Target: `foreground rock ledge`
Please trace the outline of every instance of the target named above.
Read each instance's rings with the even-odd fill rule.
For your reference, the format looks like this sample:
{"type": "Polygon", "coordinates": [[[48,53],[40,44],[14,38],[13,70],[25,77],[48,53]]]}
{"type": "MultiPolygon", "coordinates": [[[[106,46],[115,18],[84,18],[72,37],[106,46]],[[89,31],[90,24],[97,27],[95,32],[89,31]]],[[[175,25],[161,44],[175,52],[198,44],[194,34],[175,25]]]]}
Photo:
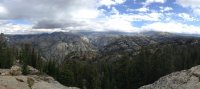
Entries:
{"type": "Polygon", "coordinates": [[[76,89],[78,88],[71,87],[67,87],[62,85],[56,81],[51,77],[46,77],[45,75],[45,77],[33,75],[29,76],[18,75],[20,76],[0,76],[0,89],[76,89]]]}
{"type": "Polygon", "coordinates": [[[139,89],[200,89],[200,64],[199,66],[193,67],[190,69],[177,72],[169,74],[169,75],[162,77],[157,81],[152,84],[140,87],[139,89]]]}
{"type": "Polygon", "coordinates": [[[21,72],[21,68],[22,67],[18,66],[15,65],[10,68],[12,69],[0,69],[0,89],[77,89],[79,88],[71,87],[67,87],[61,84],[55,80],[51,77],[47,75],[41,75],[37,74],[40,72],[38,70],[33,68],[34,67],[28,66],[30,74],[28,75],[22,75],[21,72]]]}

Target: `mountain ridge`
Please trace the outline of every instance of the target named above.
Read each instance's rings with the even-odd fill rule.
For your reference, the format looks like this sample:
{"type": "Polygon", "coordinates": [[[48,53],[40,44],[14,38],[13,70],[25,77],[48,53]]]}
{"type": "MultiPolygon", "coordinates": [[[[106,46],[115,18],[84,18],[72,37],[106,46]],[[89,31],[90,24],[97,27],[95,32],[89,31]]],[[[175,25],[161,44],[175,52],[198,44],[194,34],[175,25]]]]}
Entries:
{"type": "Polygon", "coordinates": [[[199,37],[183,36],[181,35],[164,32],[156,32],[152,31],[139,33],[131,34],[131,33],[109,32],[94,32],[88,31],[90,32],[55,32],[50,34],[46,33],[45,34],[25,35],[7,35],[10,44],[18,46],[16,44],[20,45],[22,43],[26,43],[30,44],[40,52],[41,52],[41,55],[48,59],[51,58],[61,59],[63,60],[68,54],[68,56],[74,53],[77,55],[86,57],[86,59],[91,59],[97,56],[101,53],[112,52],[110,51],[116,52],[119,50],[123,50],[129,52],[135,52],[141,48],[141,47],[153,44],[166,44],[175,42],[176,43],[185,42],[188,40],[196,39],[199,40],[199,37]]]}

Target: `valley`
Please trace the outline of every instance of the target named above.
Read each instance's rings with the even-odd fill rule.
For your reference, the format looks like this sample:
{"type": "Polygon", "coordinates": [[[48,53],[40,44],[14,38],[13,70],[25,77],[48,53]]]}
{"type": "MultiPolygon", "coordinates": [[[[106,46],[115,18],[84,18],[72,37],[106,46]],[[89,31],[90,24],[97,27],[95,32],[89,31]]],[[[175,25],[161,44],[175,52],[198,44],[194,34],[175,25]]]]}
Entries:
{"type": "MultiPolygon", "coordinates": [[[[49,34],[23,35],[9,35],[5,36],[8,41],[7,42],[8,47],[11,50],[18,50],[17,53],[12,53],[14,57],[9,59],[15,62],[15,58],[19,58],[23,65],[26,60],[26,65],[30,65],[36,68],[42,72],[49,75],[53,77],[61,83],[67,86],[71,87],[75,87],[91,89],[137,89],[142,86],[152,83],[161,77],[167,74],[185,69],[187,69],[200,64],[200,45],[200,38],[193,36],[188,36],[163,32],[146,32],[134,34],[126,33],[121,33],[110,32],[106,33],[84,32],[77,32],[75,33],[71,32],[65,33],[59,32],[49,34]]],[[[7,62],[10,63],[12,66],[12,62],[7,62]]]]}

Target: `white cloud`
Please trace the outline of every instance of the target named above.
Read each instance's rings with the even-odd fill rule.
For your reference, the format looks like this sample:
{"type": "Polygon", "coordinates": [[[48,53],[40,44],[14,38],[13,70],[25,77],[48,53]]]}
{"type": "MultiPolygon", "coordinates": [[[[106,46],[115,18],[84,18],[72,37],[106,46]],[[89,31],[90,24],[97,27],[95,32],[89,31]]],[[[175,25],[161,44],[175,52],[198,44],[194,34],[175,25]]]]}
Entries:
{"type": "Polygon", "coordinates": [[[174,9],[171,7],[160,7],[160,11],[162,12],[166,12],[171,11],[174,9]]]}
{"type": "Polygon", "coordinates": [[[193,11],[194,14],[199,15],[200,15],[200,8],[194,8],[193,11]]]}
{"type": "Polygon", "coordinates": [[[24,25],[20,25],[8,23],[3,23],[5,24],[1,24],[0,29],[0,33],[12,34],[25,33],[29,32],[29,31],[31,28],[31,26],[24,25]]]}
{"type": "Polygon", "coordinates": [[[149,8],[147,7],[144,7],[137,9],[134,11],[145,12],[149,11],[149,8]]]}
{"type": "Polygon", "coordinates": [[[152,3],[165,3],[167,1],[165,0],[145,0],[147,1],[143,4],[146,6],[147,6],[152,3]]]}
{"type": "Polygon", "coordinates": [[[63,31],[61,32],[65,32],[68,30],[62,30],[61,28],[53,29],[34,29],[33,30],[32,25],[27,25],[17,24],[7,23],[5,20],[4,23],[0,23],[0,33],[11,34],[32,34],[43,33],[47,33],[48,32],[49,33],[58,31],[60,32],[63,31]]]}
{"type": "MultiPolygon", "coordinates": [[[[147,30],[152,29],[160,31],[175,32],[187,32],[194,33],[195,31],[199,32],[199,27],[194,26],[190,25],[172,22],[174,20],[169,17],[177,16],[181,17],[186,21],[196,21],[196,19],[190,15],[186,13],[181,13],[177,15],[171,14],[170,11],[177,8],[165,7],[160,7],[161,12],[150,10],[147,6],[152,3],[165,3],[167,0],[147,0],[142,8],[136,9],[128,9],[131,11],[136,11],[140,12],[135,14],[131,13],[122,14],[113,6],[116,5],[122,4],[127,0],[51,0],[53,1],[45,0],[4,0],[4,2],[0,2],[0,20],[3,19],[9,20],[16,19],[24,19],[32,22],[32,25],[27,25],[13,24],[5,22],[0,22],[0,31],[8,34],[25,33],[53,32],[56,31],[80,30],[84,30],[107,31],[117,31],[134,32],[138,31],[142,29],[146,29],[147,30]],[[138,28],[133,25],[133,23],[137,23],[137,21],[150,21],[153,23],[142,27],[143,28],[138,28]],[[98,6],[102,6],[110,7],[111,11],[106,13],[104,9],[99,10],[98,6]],[[163,19],[170,23],[162,23],[163,19]],[[110,14],[108,15],[104,13],[110,14]]],[[[188,1],[190,0],[177,0],[177,3],[184,7],[188,7],[193,8],[193,12],[200,15],[200,5],[199,1],[194,0],[188,1]]]]}
{"type": "Polygon", "coordinates": [[[110,6],[111,5],[116,4],[114,1],[110,0],[101,0],[100,3],[100,5],[110,6]]]}
{"type": "Polygon", "coordinates": [[[116,15],[112,15],[111,18],[114,18],[112,17],[116,18],[120,18],[131,21],[159,21],[162,17],[163,19],[163,14],[161,13],[151,12],[153,13],[147,13],[133,14],[128,14],[116,15]]]}
{"type": "Polygon", "coordinates": [[[110,8],[111,5],[124,4],[122,3],[126,2],[126,0],[100,0],[100,5],[104,5],[110,8]]]}
{"type": "Polygon", "coordinates": [[[190,7],[192,10],[194,14],[199,15],[200,15],[200,0],[176,0],[176,3],[184,7],[190,7]]]}
{"type": "Polygon", "coordinates": [[[113,14],[110,16],[106,16],[106,17],[93,21],[95,20],[88,20],[83,24],[85,25],[77,26],[73,26],[65,28],[65,29],[72,30],[87,30],[104,31],[115,31],[132,32],[138,32],[140,28],[134,27],[132,23],[136,21],[136,22],[139,21],[159,21],[163,16],[163,14],[159,13],[151,13],[135,14],[119,14],[119,12],[114,8],[113,7],[111,13],[113,14]]]}
{"type": "Polygon", "coordinates": [[[108,18],[103,21],[101,22],[103,23],[99,23],[104,25],[102,26],[103,28],[104,29],[116,31],[130,32],[134,32],[138,31],[138,29],[132,25],[132,22],[134,18],[132,17],[134,16],[127,15],[123,15],[115,14],[117,15],[112,15],[112,16],[108,18]]]}
{"type": "Polygon", "coordinates": [[[112,9],[110,13],[112,14],[119,15],[120,14],[118,10],[114,7],[112,7],[112,9]]]}
{"type": "Polygon", "coordinates": [[[176,0],[176,3],[182,5],[184,7],[195,7],[193,8],[197,7],[200,7],[200,0],[176,0]]]}
{"type": "Polygon", "coordinates": [[[189,14],[185,13],[180,13],[177,15],[186,21],[196,21],[198,19],[194,19],[196,18],[190,16],[189,14]]]}
{"type": "Polygon", "coordinates": [[[97,10],[92,10],[84,9],[80,9],[82,10],[77,10],[72,12],[71,15],[73,18],[80,19],[90,19],[97,18],[99,14],[99,11],[97,10]]]}
{"type": "Polygon", "coordinates": [[[0,26],[5,24],[9,22],[6,20],[0,20],[0,26]]]}
{"type": "Polygon", "coordinates": [[[191,25],[184,24],[175,22],[164,23],[160,22],[154,22],[156,23],[149,24],[145,26],[142,27],[143,30],[147,30],[160,31],[165,32],[180,33],[195,34],[200,34],[200,27],[191,25]]]}
{"type": "Polygon", "coordinates": [[[128,14],[123,15],[117,14],[118,13],[111,15],[111,16],[96,20],[97,21],[90,20],[86,21],[84,25],[71,27],[67,27],[66,29],[71,30],[86,30],[101,31],[116,31],[131,32],[136,32],[138,29],[132,25],[133,16],[127,15],[128,14]]]}
{"type": "Polygon", "coordinates": [[[5,7],[3,7],[0,3],[0,17],[2,17],[8,13],[5,7]]]}
{"type": "Polygon", "coordinates": [[[116,31],[130,32],[134,32],[138,29],[134,27],[133,27],[131,23],[131,22],[125,20],[120,18],[113,18],[115,19],[110,19],[106,21],[103,25],[105,28],[103,29],[106,29],[116,31]]]}
{"type": "Polygon", "coordinates": [[[136,10],[134,9],[128,8],[126,11],[128,12],[132,12],[136,10]]]}
{"type": "Polygon", "coordinates": [[[166,7],[165,6],[164,11],[169,11],[174,9],[170,7],[166,7]]]}
{"type": "MultiPolygon", "coordinates": [[[[5,0],[4,2],[0,2],[0,13],[0,19],[25,19],[33,22],[32,30],[26,30],[22,28],[21,28],[25,33],[25,31],[29,32],[31,31],[36,32],[40,31],[36,29],[48,29],[48,30],[45,31],[49,31],[50,28],[52,31],[56,31],[56,30],[60,31],[59,28],[65,30],[69,29],[80,30],[86,30],[90,29],[97,30],[105,28],[104,31],[105,30],[122,30],[122,28],[118,27],[118,29],[113,25],[111,27],[111,23],[116,24],[112,21],[116,21],[116,23],[121,23],[123,27],[124,28],[128,28],[130,31],[131,24],[128,24],[132,22],[129,22],[125,21],[125,20],[107,17],[102,10],[99,10],[98,7],[104,5],[104,6],[108,6],[122,4],[127,0],[55,0],[51,1],[47,0],[5,0]],[[2,14],[3,11],[4,13],[6,9],[7,15],[2,14]],[[104,25],[108,26],[106,29],[104,25]]],[[[113,7],[111,13],[114,15],[118,15],[120,14],[118,10],[117,9],[113,7]]],[[[4,25],[0,30],[7,33],[11,33],[10,31],[2,30],[3,29],[8,29],[8,25],[4,25]]],[[[19,31],[19,26],[18,29],[14,28],[13,33],[19,31]]],[[[15,26],[16,25],[12,24],[11,27],[15,26]]],[[[21,24],[20,27],[23,27],[21,24]]]]}
{"type": "MultiPolygon", "coordinates": [[[[98,6],[97,0],[51,0],[53,1],[45,0],[6,0],[2,2],[0,2],[0,19],[24,19],[28,20],[37,25],[38,24],[44,22],[48,22],[43,25],[48,25],[56,24],[56,27],[60,26],[64,26],[62,25],[57,25],[60,24],[68,24],[73,25],[78,19],[78,21],[86,19],[92,19],[98,17],[100,13],[98,9],[99,4],[98,6]],[[2,12],[5,12],[6,10],[7,14],[2,14],[2,12]]],[[[47,26],[42,26],[45,27],[47,26]]]]}
{"type": "MultiPolygon", "coordinates": [[[[60,31],[77,30],[85,30],[102,31],[115,31],[132,32],[138,32],[139,30],[139,28],[133,26],[133,22],[142,21],[159,21],[163,16],[163,14],[161,13],[157,13],[155,12],[151,13],[133,14],[119,14],[118,10],[115,10],[117,9],[113,7],[111,13],[113,14],[109,16],[104,16],[101,18],[95,18],[91,19],[83,18],[77,19],[79,18],[78,14],[77,17],[73,17],[73,18],[77,18],[75,22],[71,25],[70,23],[68,24],[62,24],[64,23],[58,24],[51,24],[47,23],[52,21],[45,21],[41,23],[38,24],[39,28],[36,27],[35,28],[30,28],[34,26],[27,26],[29,27],[28,29],[26,25],[17,25],[20,26],[16,29],[17,28],[10,28],[6,25],[3,25],[2,28],[0,28],[3,32],[8,34],[13,33],[13,34],[18,32],[23,33],[31,33],[48,32],[60,31]],[[50,26],[57,27],[63,27],[61,28],[53,28],[50,26]],[[7,29],[15,29],[11,32],[7,29]],[[20,30],[21,28],[21,32],[20,30]],[[43,26],[40,26],[41,25],[43,26]],[[23,27],[24,26],[26,27],[23,27]],[[45,26],[47,27],[44,27],[45,26]],[[5,30],[6,29],[8,30],[5,30]]],[[[11,27],[16,26],[12,24],[13,25],[8,25],[11,27]]],[[[72,21],[71,22],[72,24],[72,21]]]]}

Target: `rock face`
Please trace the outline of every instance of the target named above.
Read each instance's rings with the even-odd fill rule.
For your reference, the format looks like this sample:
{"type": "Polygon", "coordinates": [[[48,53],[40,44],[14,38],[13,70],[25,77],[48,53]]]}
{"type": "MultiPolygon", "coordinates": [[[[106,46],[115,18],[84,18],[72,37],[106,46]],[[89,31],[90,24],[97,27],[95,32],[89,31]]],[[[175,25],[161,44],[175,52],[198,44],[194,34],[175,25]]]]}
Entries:
{"type": "Polygon", "coordinates": [[[31,75],[27,76],[20,75],[18,76],[0,76],[0,89],[77,89],[79,88],[71,87],[67,87],[62,85],[53,79],[52,77],[44,76],[31,75]]]}
{"type": "MultiPolygon", "coordinates": [[[[51,34],[45,34],[31,35],[27,35],[21,36],[23,35],[10,36],[9,38],[9,42],[14,45],[22,43],[29,43],[31,44],[40,51],[43,57],[48,59],[52,58],[59,59],[61,60],[65,58],[65,56],[70,54],[74,52],[78,53],[78,55],[86,55],[86,57],[89,56],[84,53],[91,52],[95,53],[96,51],[96,50],[92,45],[88,43],[89,41],[86,37],[79,34],[68,33],[56,32],[51,34]]],[[[16,46],[21,46],[19,45],[18,45],[16,46]]]]}
{"type": "Polygon", "coordinates": [[[72,87],[68,87],[64,86],[55,80],[51,77],[46,75],[40,75],[39,71],[36,69],[30,66],[28,66],[30,74],[29,72],[29,74],[25,76],[26,75],[22,75],[21,68],[20,66],[15,65],[10,68],[12,69],[0,69],[0,89],[77,89],[79,88],[72,87]]]}
{"type": "Polygon", "coordinates": [[[36,69],[31,66],[28,66],[29,74],[34,75],[40,74],[40,71],[36,69]]]}
{"type": "Polygon", "coordinates": [[[193,67],[190,69],[177,72],[173,73],[170,74],[161,78],[157,81],[152,84],[144,86],[143,86],[140,88],[138,89],[200,89],[200,64],[199,66],[193,67]]]}

